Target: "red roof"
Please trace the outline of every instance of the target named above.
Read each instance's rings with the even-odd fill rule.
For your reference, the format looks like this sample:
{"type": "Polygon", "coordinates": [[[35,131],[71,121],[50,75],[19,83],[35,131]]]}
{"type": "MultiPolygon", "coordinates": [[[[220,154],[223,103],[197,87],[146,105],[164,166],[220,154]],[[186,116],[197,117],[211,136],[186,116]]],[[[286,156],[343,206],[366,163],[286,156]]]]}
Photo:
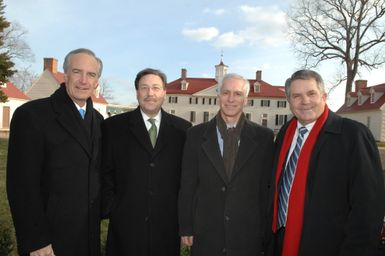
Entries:
{"type": "MultiPolygon", "coordinates": [[[[102,95],[100,93],[98,99],[93,93],[92,96],[92,101],[95,103],[108,104],[108,103],[102,95]]],[[[59,72],[55,73],[51,73],[58,82],[60,84],[64,83],[64,73],[59,72]]]]}
{"type": "MultiPolygon", "coordinates": [[[[350,106],[348,106],[346,102],[340,107],[336,113],[346,113],[363,111],[372,110],[378,110],[384,105],[385,101],[385,83],[384,84],[380,84],[375,86],[369,87],[364,88],[360,89],[362,95],[370,95],[370,89],[373,88],[375,92],[383,92],[384,94],[373,103],[370,103],[370,97],[366,97],[368,98],[360,105],[358,105],[358,100],[356,99],[354,103],[350,106]]],[[[358,98],[358,93],[356,92],[350,92],[350,96],[354,98],[358,98]]]]}
{"type": "MultiPolygon", "coordinates": [[[[184,79],[189,83],[187,90],[182,90],[181,87],[182,77],[176,80],[171,82],[167,85],[167,94],[185,94],[190,95],[198,92],[213,86],[217,84],[216,80],[212,78],[188,78],[184,79]]],[[[270,97],[285,98],[284,87],[280,86],[274,86],[267,83],[263,81],[259,81],[260,85],[260,92],[256,93],[254,91],[254,84],[257,80],[249,80],[250,84],[250,90],[249,97],[270,97]]]]}
{"type": "Polygon", "coordinates": [[[1,86],[0,85],[0,90],[2,90],[8,98],[12,98],[19,99],[29,100],[29,97],[27,96],[14,85],[10,82],[7,82],[5,87],[1,86]]]}

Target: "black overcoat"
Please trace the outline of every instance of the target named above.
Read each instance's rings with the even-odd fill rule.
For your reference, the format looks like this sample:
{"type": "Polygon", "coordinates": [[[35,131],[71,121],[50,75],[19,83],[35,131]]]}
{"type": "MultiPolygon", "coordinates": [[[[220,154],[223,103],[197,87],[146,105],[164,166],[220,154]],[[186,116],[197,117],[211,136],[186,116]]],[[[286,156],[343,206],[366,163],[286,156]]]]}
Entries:
{"type": "Polygon", "coordinates": [[[103,124],[102,197],[104,215],[110,217],[107,246],[107,254],[112,256],[117,255],[150,256],[179,256],[180,240],[178,236],[177,205],[177,199],[180,183],[181,161],[186,129],[192,125],[181,118],[168,114],[162,110],[159,131],[155,147],[153,149],[139,106],[136,110],[108,118],[103,124]]]}
{"type": "Polygon", "coordinates": [[[221,255],[234,256],[258,256],[263,251],[264,233],[266,222],[267,197],[273,154],[273,131],[246,120],[241,132],[239,149],[231,179],[227,177],[218,142],[216,122],[214,117],[210,122],[195,126],[188,131],[184,152],[181,185],[179,200],[180,236],[193,236],[192,256],[217,256],[221,255]]]}
{"type": "Polygon", "coordinates": [[[93,107],[90,98],[87,102],[87,113],[92,136],[87,131],[84,120],[82,120],[73,102],[67,94],[63,84],[51,97],[31,101],[19,107],[15,112],[11,121],[7,168],[7,191],[12,215],[15,227],[19,253],[25,254],[48,245],[52,244],[55,254],[59,256],[88,255],[99,255],[100,203],[100,151],[101,134],[100,125],[103,118],[93,107]]]}
{"type": "MultiPolygon", "coordinates": [[[[367,256],[376,255],[376,249],[378,245],[385,205],[384,184],[382,169],[377,146],[371,133],[367,127],[353,120],[340,117],[329,110],[329,116],[324,126],[321,130],[313,149],[309,165],[304,206],[304,216],[302,234],[299,251],[299,256],[340,256],[344,255],[355,256],[367,256]]],[[[279,153],[288,124],[281,129],[277,137],[277,148],[276,159],[278,159],[279,153]]],[[[273,199],[274,186],[270,197],[273,199]]],[[[272,249],[266,255],[272,255],[272,249]]]]}

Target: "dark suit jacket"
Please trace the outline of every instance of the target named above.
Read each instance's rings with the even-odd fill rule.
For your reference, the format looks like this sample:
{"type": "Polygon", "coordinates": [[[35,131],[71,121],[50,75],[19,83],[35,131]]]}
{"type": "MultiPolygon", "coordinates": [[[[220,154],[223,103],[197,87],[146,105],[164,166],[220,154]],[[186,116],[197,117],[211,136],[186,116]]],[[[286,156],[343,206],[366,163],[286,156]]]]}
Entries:
{"type": "Polygon", "coordinates": [[[266,224],[267,192],[268,180],[271,175],[271,169],[273,154],[273,131],[246,120],[241,133],[239,149],[231,179],[227,177],[218,142],[215,117],[209,122],[195,126],[188,131],[184,152],[181,185],[179,197],[180,236],[194,236],[192,251],[192,255],[211,256],[221,255],[234,256],[257,256],[262,250],[264,230],[266,224]]]}
{"type": "Polygon", "coordinates": [[[179,249],[180,241],[178,235],[177,212],[177,197],[180,183],[181,161],[186,129],[192,125],[185,120],[162,111],[158,136],[155,148],[153,148],[139,108],[133,111],[108,118],[103,125],[103,170],[102,187],[103,214],[110,217],[107,246],[107,255],[129,255],[142,256],[153,255],[168,256],[179,255],[179,249]]]}
{"type": "MultiPolygon", "coordinates": [[[[339,255],[360,256],[366,256],[375,255],[381,229],[385,203],[383,177],[381,164],[377,147],[373,137],[369,130],[364,125],[349,119],[342,118],[329,111],[329,116],[321,131],[314,147],[309,166],[305,199],[303,229],[299,252],[299,256],[335,256],[339,255]]],[[[277,137],[277,151],[276,158],[277,160],[284,136],[288,125],[284,125],[277,137]]]]}
{"type": "Polygon", "coordinates": [[[59,256],[88,255],[99,255],[99,238],[100,208],[99,191],[100,187],[99,176],[100,165],[99,152],[99,145],[101,141],[100,125],[102,117],[92,106],[92,100],[87,101],[87,113],[92,131],[92,137],[87,133],[84,120],[82,120],[74,104],[67,94],[64,86],[60,87],[51,97],[32,101],[21,106],[14,113],[11,124],[8,154],[7,175],[7,192],[17,237],[19,254],[23,254],[43,247],[52,244],[55,254],[59,256]]]}

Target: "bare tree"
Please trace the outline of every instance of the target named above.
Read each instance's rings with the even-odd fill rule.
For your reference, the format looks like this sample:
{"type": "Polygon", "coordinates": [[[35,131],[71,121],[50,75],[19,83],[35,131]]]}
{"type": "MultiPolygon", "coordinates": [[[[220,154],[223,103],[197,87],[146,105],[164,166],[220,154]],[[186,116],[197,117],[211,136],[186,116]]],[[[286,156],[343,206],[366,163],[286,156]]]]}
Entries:
{"type": "Polygon", "coordinates": [[[21,67],[11,76],[9,80],[18,88],[24,92],[29,88],[38,77],[38,75],[32,71],[31,72],[30,67],[21,67]]]}
{"type": "Polygon", "coordinates": [[[9,27],[5,29],[2,35],[3,39],[3,45],[0,46],[0,52],[7,52],[7,54],[13,61],[18,60],[30,62],[34,62],[34,55],[31,50],[31,49],[24,39],[28,31],[17,22],[12,22],[9,27]]]}
{"type": "Polygon", "coordinates": [[[353,82],[361,67],[371,70],[377,68],[385,63],[385,21],[384,17],[385,11],[385,0],[298,0],[289,13],[289,29],[294,49],[300,58],[304,60],[304,68],[315,67],[323,61],[336,60],[345,66],[345,71],[339,75],[337,83],[346,81],[345,93],[351,92],[353,82]]]}
{"type": "Polygon", "coordinates": [[[110,101],[114,99],[113,94],[113,90],[109,83],[106,79],[101,79],[99,86],[100,86],[100,93],[105,99],[110,101]]]}

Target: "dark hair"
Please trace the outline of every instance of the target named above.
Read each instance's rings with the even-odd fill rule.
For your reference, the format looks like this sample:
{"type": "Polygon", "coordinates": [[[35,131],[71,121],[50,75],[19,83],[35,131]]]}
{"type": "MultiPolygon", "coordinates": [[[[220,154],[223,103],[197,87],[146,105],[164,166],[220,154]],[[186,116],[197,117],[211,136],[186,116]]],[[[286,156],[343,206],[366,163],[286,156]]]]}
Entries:
{"type": "Polygon", "coordinates": [[[290,95],[290,91],[291,83],[295,80],[307,80],[314,79],[316,82],[317,86],[321,93],[324,93],[325,91],[324,83],[322,78],[321,75],[314,71],[310,70],[299,70],[292,74],[292,76],[286,80],[285,85],[285,93],[288,98],[290,95]]]}
{"type": "Polygon", "coordinates": [[[95,58],[99,64],[98,78],[99,77],[100,77],[102,73],[103,65],[102,61],[96,56],[94,52],[88,49],[84,48],[79,48],[69,52],[65,57],[63,65],[63,69],[65,73],[67,73],[69,66],[71,57],[74,55],[82,53],[89,55],[95,58]]]}
{"type": "Polygon", "coordinates": [[[135,79],[135,89],[138,90],[139,82],[139,81],[143,76],[148,75],[150,74],[155,75],[160,77],[163,83],[163,88],[165,88],[167,83],[167,78],[165,74],[161,71],[156,69],[148,68],[146,68],[138,73],[135,79]]]}

